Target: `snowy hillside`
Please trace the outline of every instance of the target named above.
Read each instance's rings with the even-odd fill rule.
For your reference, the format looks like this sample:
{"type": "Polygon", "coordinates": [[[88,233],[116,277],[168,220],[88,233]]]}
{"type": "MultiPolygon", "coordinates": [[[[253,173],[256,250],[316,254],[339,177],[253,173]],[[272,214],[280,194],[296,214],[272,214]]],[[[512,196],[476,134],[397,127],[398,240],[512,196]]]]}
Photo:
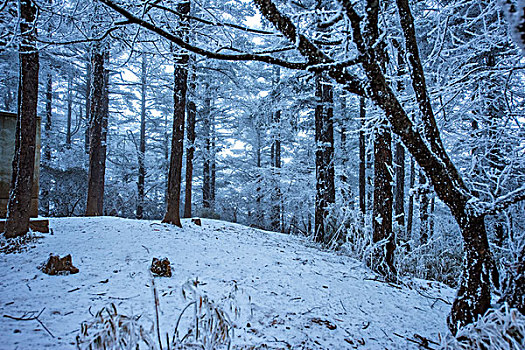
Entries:
{"type": "Polygon", "coordinates": [[[156,320],[150,270],[152,257],[167,257],[171,262],[173,277],[155,277],[160,303],[160,327],[162,333],[172,333],[179,314],[187,303],[181,296],[181,286],[190,279],[198,278],[202,283],[200,289],[215,301],[228,293],[235,283],[239,289],[238,298],[242,313],[236,322],[233,342],[234,348],[246,347],[280,349],[292,348],[311,349],[404,349],[417,347],[402,337],[414,338],[415,334],[435,340],[446,331],[445,319],[450,307],[445,301],[451,301],[455,291],[434,283],[420,282],[418,289],[388,285],[380,281],[358,261],[320,249],[307,241],[294,237],[257,230],[234,224],[204,219],[201,227],[184,220],[182,229],[154,222],[105,217],[51,219],[52,234],[46,235],[25,252],[14,254],[0,254],[0,314],[19,318],[28,312],[44,310],[37,320],[22,321],[6,317],[0,317],[0,349],[76,349],[75,340],[82,322],[92,319],[91,314],[113,302],[123,314],[143,315],[140,319],[146,326],[156,320]],[[64,255],[71,253],[74,265],[80,269],[80,273],[66,276],[47,276],[36,267],[46,261],[50,253],[64,255]]]}

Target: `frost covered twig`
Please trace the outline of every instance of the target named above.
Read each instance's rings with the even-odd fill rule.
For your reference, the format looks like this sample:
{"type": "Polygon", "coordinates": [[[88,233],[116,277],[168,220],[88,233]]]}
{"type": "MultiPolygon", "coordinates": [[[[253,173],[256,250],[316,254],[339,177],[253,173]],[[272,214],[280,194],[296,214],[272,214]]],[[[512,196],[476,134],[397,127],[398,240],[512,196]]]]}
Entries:
{"type": "Polygon", "coordinates": [[[474,215],[479,217],[487,215],[493,215],[504,210],[511,205],[519,202],[525,200],[525,184],[519,188],[504,195],[497,198],[491,203],[482,201],[477,198],[472,198],[467,204],[466,210],[474,215]]]}

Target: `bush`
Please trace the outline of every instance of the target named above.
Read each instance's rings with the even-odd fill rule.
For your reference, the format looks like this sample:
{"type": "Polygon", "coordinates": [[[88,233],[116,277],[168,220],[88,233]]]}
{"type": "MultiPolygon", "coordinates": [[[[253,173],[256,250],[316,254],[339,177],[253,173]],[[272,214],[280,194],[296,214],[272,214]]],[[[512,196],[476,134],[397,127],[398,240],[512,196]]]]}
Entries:
{"type": "Polygon", "coordinates": [[[233,313],[236,318],[240,315],[240,309],[236,302],[235,297],[237,290],[236,284],[230,293],[224,297],[217,303],[210,299],[198,288],[200,283],[197,279],[195,280],[190,280],[182,286],[182,295],[189,303],[181,312],[175,326],[175,332],[173,338],[173,345],[175,349],[182,349],[195,347],[210,350],[225,348],[230,348],[232,339],[234,335],[234,330],[233,323],[229,315],[225,310],[227,309],[233,313]],[[180,333],[180,322],[186,310],[193,310],[193,316],[185,332],[180,333]],[[187,333],[181,339],[180,335],[183,333],[187,333]]]}
{"type": "Polygon", "coordinates": [[[525,349],[525,316],[516,310],[505,305],[497,309],[489,309],[476,323],[470,324],[460,329],[455,337],[449,334],[448,336],[442,339],[439,350],[486,350],[490,349],[511,350],[516,350],[525,349]]]}
{"type": "Polygon", "coordinates": [[[95,350],[101,349],[108,350],[120,350],[155,349],[155,344],[149,335],[154,333],[152,328],[146,331],[138,322],[139,316],[128,316],[119,314],[115,305],[111,305],[103,308],[94,316],[94,320],[82,323],[80,333],[77,337],[77,345],[78,349],[95,350]]]}

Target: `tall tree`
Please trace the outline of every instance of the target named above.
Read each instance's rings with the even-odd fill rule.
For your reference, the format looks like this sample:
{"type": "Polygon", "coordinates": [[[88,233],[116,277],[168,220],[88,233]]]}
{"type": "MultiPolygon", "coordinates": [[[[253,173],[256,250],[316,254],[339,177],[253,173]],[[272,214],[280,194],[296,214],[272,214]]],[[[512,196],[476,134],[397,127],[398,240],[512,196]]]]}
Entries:
{"type": "MultiPolygon", "coordinates": [[[[270,225],[272,230],[277,231],[282,231],[281,216],[281,202],[280,179],[281,157],[281,110],[278,108],[272,112],[272,134],[271,157],[271,163],[274,188],[271,189],[272,197],[271,221],[270,225]]],[[[273,86],[274,92],[272,95],[274,102],[279,101],[279,94],[278,92],[281,72],[280,67],[274,65],[273,78],[273,86]]]]}
{"type": "Polygon", "coordinates": [[[419,207],[420,229],[420,244],[426,244],[428,240],[429,236],[429,212],[430,202],[428,185],[426,175],[420,170],[419,177],[419,207]]]}
{"type": "MultiPolygon", "coordinates": [[[[405,211],[404,207],[405,189],[405,149],[401,141],[396,137],[394,158],[395,168],[395,187],[394,210],[396,221],[399,227],[399,234],[406,235],[405,228],[405,211]]],[[[398,78],[397,87],[397,92],[402,93],[404,89],[403,79],[406,72],[404,55],[404,51],[397,40],[393,40],[393,44],[396,48],[398,52],[397,55],[397,80],[398,78]]]]}
{"type": "MultiPolygon", "coordinates": [[[[374,181],[373,204],[372,223],[373,229],[372,242],[379,245],[374,251],[374,255],[370,262],[372,268],[385,276],[388,280],[397,280],[397,273],[394,266],[394,253],[396,242],[392,224],[393,195],[392,186],[393,181],[392,166],[392,133],[389,122],[385,116],[381,115],[374,131],[374,181]]],[[[384,42],[380,37],[378,24],[380,9],[380,3],[375,0],[367,0],[365,12],[369,19],[365,26],[365,41],[371,49],[369,54],[378,60],[378,68],[380,72],[386,71],[388,59],[384,42]]]]}
{"type": "Polygon", "coordinates": [[[415,162],[413,157],[410,157],[410,166],[409,189],[409,200],[408,204],[407,223],[407,227],[406,232],[408,241],[412,238],[413,218],[414,204],[414,194],[413,190],[415,182],[415,162]]]}
{"type": "Polygon", "coordinates": [[[67,101],[66,134],[66,144],[69,148],[71,146],[72,138],[72,119],[73,97],[73,79],[71,75],[71,73],[70,72],[68,76],[67,91],[67,101]]]}
{"type": "Polygon", "coordinates": [[[360,97],[360,113],[359,120],[360,118],[361,127],[359,131],[359,181],[359,205],[360,211],[362,218],[362,222],[364,225],[364,218],[366,214],[366,152],[365,131],[366,105],[366,101],[364,97],[360,97]]]}
{"type": "MultiPolygon", "coordinates": [[[[167,189],[167,208],[162,222],[173,224],[177,226],[182,227],[180,219],[180,202],[181,180],[185,119],[188,70],[189,55],[185,52],[176,55],[174,75],[174,110],[170,162],[167,189]]],[[[190,1],[186,1],[178,4],[177,8],[178,12],[184,15],[188,15],[190,11],[190,1]]],[[[183,21],[180,22],[179,35],[183,37],[187,36],[187,29],[183,21]]]]}
{"type": "Polygon", "coordinates": [[[29,228],[31,199],[33,184],[36,143],[37,121],[38,82],[39,64],[39,53],[36,45],[37,39],[37,29],[36,25],[37,13],[37,6],[32,0],[20,0],[19,4],[20,28],[19,65],[18,111],[15,140],[15,152],[13,161],[12,180],[7,209],[7,215],[4,234],[8,239],[26,234],[29,228]]]}
{"type": "Polygon", "coordinates": [[[145,180],[146,174],[145,163],[146,141],[146,111],[147,89],[147,56],[143,52],[141,60],[141,105],[140,128],[140,132],[138,156],[138,179],[137,184],[138,196],[137,200],[136,217],[141,220],[143,217],[145,190],[145,180]]]}
{"type": "Polygon", "coordinates": [[[317,73],[315,79],[316,88],[315,92],[317,103],[315,110],[315,138],[316,150],[315,154],[316,164],[316,189],[315,212],[314,237],[314,241],[328,244],[331,239],[330,232],[327,232],[327,220],[329,213],[330,206],[335,202],[335,179],[334,156],[333,112],[333,88],[322,73],[317,73]]]}
{"type": "Polygon", "coordinates": [[[187,136],[186,157],[186,166],[185,189],[184,218],[190,218],[192,215],[192,202],[193,168],[193,161],[195,149],[195,145],[196,133],[195,135],[196,117],[197,109],[195,101],[196,97],[196,66],[194,60],[192,60],[193,66],[192,64],[193,69],[189,85],[189,95],[187,111],[187,136]]]}
{"type": "Polygon", "coordinates": [[[211,126],[212,122],[211,119],[212,110],[209,81],[204,84],[204,89],[206,92],[204,99],[202,113],[202,137],[204,141],[203,152],[203,178],[202,193],[203,209],[211,209],[212,205],[211,182],[211,126]]]}
{"type": "Polygon", "coordinates": [[[91,70],[90,110],[89,155],[88,188],[86,210],[86,216],[99,216],[104,214],[104,191],[106,163],[107,136],[107,132],[109,108],[109,91],[108,87],[109,79],[109,72],[107,68],[107,64],[109,53],[106,41],[97,41],[92,44],[91,51],[91,70]]]}
{"type": "Polygon", "coordinates": [[[46,162],[49,162],[51,159],[51,148],[50,141],[51,137],[52,119],[53,92],[53,80],[51,71],[51,67],[49,67],[49,71],[47,75],[46,84],[45,102],[46,108],[45,120],[44,129],[46,137],[46,143],[43,157],[46,162]]]}
{"type": "Polygon", "coordinates": [[[373,230],[372,241],[379,244],[370,263],[372,268],[385,276],[388,280],[397,280],[396,271],[394,265],[394,252],[396,243],[392,226],[392,211],[393,201],[392,184],[393,180],[391,171],[392,167],[392,156],[391,145],[392,139],[390,127],[387,121],[383,120],[376,128],[374,138],[374,181],[373,204],[373,230]]]}

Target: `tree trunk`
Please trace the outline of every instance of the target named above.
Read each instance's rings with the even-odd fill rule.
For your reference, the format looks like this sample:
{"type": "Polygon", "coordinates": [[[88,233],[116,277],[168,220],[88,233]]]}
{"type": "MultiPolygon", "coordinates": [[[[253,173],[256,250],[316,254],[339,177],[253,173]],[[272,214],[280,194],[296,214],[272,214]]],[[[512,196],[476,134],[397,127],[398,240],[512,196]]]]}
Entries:
{"type": "Polygon", "coordinates": [[[182,227],[180,220],[180,200],[181,178],[183,151],[184,131],[186,103],[187,79],[187,72],[188,54],[182,54],[175,66],[174,79],[174,112],[170,161],[168,180],[168,193],[167,208],[162,222],[173,224],[177,226],[182,227]]]}
{"type": "Polygon", "coordinates": [[[425,244],[428,242],[429,234],[429,206],[430,206],[428,185],[426,177],[422,170],[420,170],[419,177],[419,198],[420,202],[419,205],[420,227],[420,244],[425,244]]]}
{"type": "Polygon", "coordinates": [[[391,146],[392,136],[390,128],[385,119],[377,129],[374,141],[374,187],[373,210],[373,238],[372,240],[375,244],[386,239],[386,243],[377,248],[374,252],[371,263],[371,268],[382,274],[389,280],[396,281],[396,272],[394,264],[395,236],[392,229],[392,207],[393,203],[392,182],[392,175],[390,170],[392,167],[392,155],[391,146]]]}
{"type": "MultiPolygon", "coordinates": [[[[183,52],[176,60],[174,75],[174,112],[172,134],[171,150],[167,189],[167,208],[162,222],[173,224],[177,226],[182,227],[180,219],[180,203],[181,175],[182,167],[185,118],[188,70],[189,55],[183,52]]],[[[177,10],[184,15],[190,14],[190,1],[178,4],[177,10]]],[[[183,37],[187,34],[186,24],[184,20],[179,23],[179,34],[183,37]]]]}
{"type": "Polygon", "coordinates": [[[207,209],[211,209],[211,184],[210,173],[211,165],[210,167],[211,149],[211,100],[209,86],[208,84],[205,89],[206,95],[204,100],[203,115],[203,137],[204,141],[203,158],[203,185],[202,190],[203,204],[203,208],[207,209]]]}
{"type": "Polygon", "coordinates": [[[72,111],[73,99],[73,95],[72,88],[73,90],[72,81],[72,77],[70,76],[68,77],[67,98],[67,115],[66,136],[66,145],[69,146],[71,145],[72,132],[71,127],[72,129],[72,111]]]}
{"type": "Polygon", "coordinates": [[[475,322],[480,315],[483,315],[490,306],[491,299],[490,286],[491,288],[490,275],[492,264],[491,256],[484,221],[484,217],[469,217],[465,215],[456,217],[460,227],[465,244],[464,245],[465,256],[463,264],[463,271],[459,288],[449,316],[447,320],[450,330],[454,334],[462,327],[467,324],[475,322]]]}
{"type": "Polygon", "coordinates": [[[525,245],[524,245],[516,258],[516,260],[507,270],[508,275],[504,284],[503,291],[502,300],[508,303],[509,307],[517,308],[521,313],[525,315],[525,245]]]}
{"type": "Polygon", "coordinates": [[[364,224],[364,218],[366,214],[366,155],[365,132],[364,127],[365,129],[366,107],[366,101],[364,97],[360,97],[360,113],[361,127],[359,131],[359,205],[363,220],[362,224],[364,224]]]}
{"type": "Polygon", "coordinates": [[[400,232],[405,233],[405,221],[404,202],[405,190],[404,192],[405,184],[405,151],[404,147],[401,142],[396,142],[395,153],[395,174],[396,178],[395,187],[395,215],[397,223],[400,227],[400,232]]]}
{"type": "Polygon", "coordinates": [[[138,158],[138,177],[137,186],[138,194],[136,212],[136,219],[142,219],[143,217],[145,190],[145,180],[146,174],[145,163],[146,141],[146,114],[147,82],[147,57],[145,53],[142,54],[141,75],[141,106],[140,129],[140,134],[138,158]]]}
{"type": "MultiPolygon", "coordinates": [[[[395,176],[396,178],[394,207],[396,220],[399,227],[399,233],[405,236],[405,213],[404,208],[405,186],[405,149],[402,143],[399,139],[396,139],[395,148],[395,176]]],[[[397,40],[392,41],[398,52],[397,56],[398,60],[397,80],[397,91],[401,94],[404,90],[403,78],[406,73],[406,68],[403,49],[397,40]]]]}
{"type": "Polygon", "coordinates": [[[407,240],[411,240],[412,238],[413,217],[414,201],[414,197],[413,190],[415,182],[415,162],[413,157],[410,157],[411,160],[410,165],[409,191],[409,200],[408,207],[407,222],[407,226],[406,230],[407,240]]]}
{"type": "Polygon", "coordinates": [[[19,74],[18,111],[15,144],[15,153],[13,161],[12,181],[7,208],[7,216],[4,231],[5,237],[10,238],[21,236],[27,233],[29,228],[31,198],[33,185],[36,142],[39,57],[36,45],[37,29],[33,26],[36,19],[37,8],[31,0],[20,0],[19,5],[21,19],[20,24],[21,41],[19,49],[20,70],[19,74]]]}
{"type": "Polygon", "coordinates": [[[341,173],[340,177],[341,185],[341,189],[342,205],[346,206],[350,208],[354,205],[351,188],[346,172],[349,160],[347,145],[347,130],[346,126],[348,122],[348,116],[346,102],[347,95],[342,95],[340,101],[341,105],[340,110],[341,110],[340,123],[341,129],[340,133],[341,151],[341,173]]]}
{"type": "MultiPolygon", "coordinates": [[[[281,218],[281,205],[280,178],[281,158],[281,110],[276,110],[272,116],[272,122],[273,126],[272,128],[273,138],[271,163],[274,186],[271,193],[272,193],[271,200],[272,198],[271,221],[270,225],[272,231],[282,231],[281,218]]],[[[273,88],[278,90],[278,85],[280,81],[280,67],[276,66],[274,68],[274,73],[273,88]]],[[[273,99],[278,102],[278,95],[274,90],[273,99]]]]}
{"type": "Polygon", "coordinates": [[[86,216],[98,216],[103,215],[105,170],[106,156],[106,145],[108,118],[108,105],[109,101],[108,90],[108,82],[109,74],[105,66],[107,62],[108,51],[100,41],[93,44],[91,56],[92,77],[91,82],[90,100],[91,112],[90,111],[91,122],[90,127],[88,189],[86,209],[86,216]]]}
{"type": "Polygon", "coordinates": [[[254,126],[256,130],[256,139],[255,152],[257,172],[256,177],[256,205],[255,209],[256,211],[254,220],[256,225],[260,228],[264,228],[263,216],[262,205],[262,200],[263,196],[262,191],[262,183],[263,179],[262,172],[262,135],[261,128],[255,121],[254,126]]]}
{"type": "Polygon", "coordinates": [[[213,114],[211,117],[211,158],[210,181],[210,202],[212,211],[215,212],[216,185],[216,136],[215,121],[215,117],[213,114]]]}
{"type": "Polygon", "coordinates": [[[89,154],[90,144],[89,146],[90,139],[91,114],[90,116],[91,109],[91,83],[92,79],[91,62],[90,63],[91,58],[88,58],[86,64],[86,79],[85,102],[85,120],[86,124],[85,135],[85,150],[86,154],[89,154]]]}
{"type": "Polygon", "coordinates": [[[195,65],[193,65],[193,71],[189,85],[190,96],[188,103],[188,111],[187,138],[188,144],[186,148],[186,166],[185,189],[185,193],[184,218],[188,218],[192,217],[192,191],[193,169],[193,162],[195,147],[195,137],[196,111],[197,111],[195,102],[196,96],[195,97],[196,89],[196,80],[195,65]]]}
{"type": "Polygon", "coordinates": [[[164,162],[163,166],[164,174],[164,183],[165,187],[164,198],[164,203],[167,207],[168,197],[168,188],[169,170],[170,148],[170,140],[169,129],[170,127],[167,114],[164,117],[164,137],[163,148],[164,162]]]}
{"type": "Polygon", "coordinates": [[[52,74],[48,73],[47,77],[46,86],[46,117],[44,127],[46,139],[46,142],[43,157],[46,162],[49,162],[51,159],[51,139],[52,117],[52,101],[53,97],[52,82],[52,74]]]}
{"type": "MultiPolygon", "coordinates": [[[[46,88],[45,101],[46,109],[45,107],[46,112],[44,128],[44,135],[42,164],[45,167],[51,167],[51,150],[52,146],[51,144],[52,114],[52,90],[53,86],[52,81],[52,75],[50,71],[47,75],[46,88]]],[[[50,209],[49,196],[49,192],[51,185],[50,181],[47,180],[47,177],[44,177],[46,180],[41,183],[41,187],[40,204],[42,208],[44,216],[49,216],[50,209]]],[[[51,67],[47,68],[51,70],[51,67]]]]}
{"type": "Polygon", "coordinates": [[[331,239],[330,232],[327,232],[327,220],[329,213],[330,206],[335,202],[335,190],[334,149],[333,122],[333,90],[331,85],[326,84],[326,78],[320,74],[316,74],[316,93],[317,105],[315,111],[315,131],[316,153],[316,197],[315,206],[314,241],[328,244],[331,239]]]}

